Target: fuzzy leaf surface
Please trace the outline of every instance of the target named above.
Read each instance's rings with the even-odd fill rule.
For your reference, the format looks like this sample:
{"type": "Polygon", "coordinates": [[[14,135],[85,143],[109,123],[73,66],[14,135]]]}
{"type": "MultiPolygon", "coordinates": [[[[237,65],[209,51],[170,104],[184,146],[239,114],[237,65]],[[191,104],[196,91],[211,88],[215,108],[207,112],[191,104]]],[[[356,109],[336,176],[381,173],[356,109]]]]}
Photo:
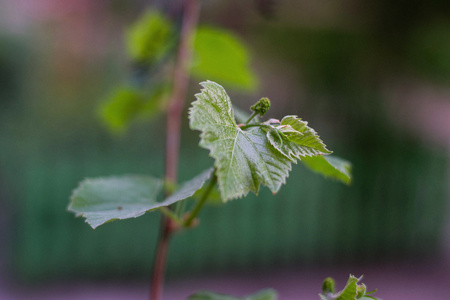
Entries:
{"type": "Polygon", "coordinates": [[[341,158],[331,155],[327,156],[303,157],[302,161],[307,167],[316,172],[321,174],[325,177],[327,177],[338,180],[346,184],[350,184],[352,179],[351,172],[351,163],[341,158]]]}
{"type": "Polygon", "coordinates": [[[323,155],[332,153],[327,148],[315,130],[306,125],[309,124],[296,116],[289,115],[284,117],[279,125],[268,124],[265,128],[267,131],[267,137],[272,145],[285,156],[295,162],[297,158],[299,160],[303,157],[323,155]]]}
{"type": "Polygon", "coordinates": [[[190,112],[190,128],[201,131],[201,137],[200,146],[209,150],[211,155],[215,160],[216,173],[222,198],[225,201],[246,195],[250,191],[257,193],[261,184],[266,185],[273,193],[277,192],[286,179],[291,168],[291,161],[272,146],[266,137],[266,132],[259,127],[254,127],[247,131],[243,131],[237,126],[229,97],[221,85],[210,81],[200,83],[204,89],[196,96],[197,100],[192,105],[190,112]]]}
{"type": "Polygon", "coordinates": [[[198,292],[193,295],[189,296],[188,300],[276,300],[277,298],[277,292],[271,289],[266,289],[268,290],[263,290],[251,295],[248,295],[242,298],[235,297],[228,295],[215,293],[207,291],[202,291],[198,292]]]}

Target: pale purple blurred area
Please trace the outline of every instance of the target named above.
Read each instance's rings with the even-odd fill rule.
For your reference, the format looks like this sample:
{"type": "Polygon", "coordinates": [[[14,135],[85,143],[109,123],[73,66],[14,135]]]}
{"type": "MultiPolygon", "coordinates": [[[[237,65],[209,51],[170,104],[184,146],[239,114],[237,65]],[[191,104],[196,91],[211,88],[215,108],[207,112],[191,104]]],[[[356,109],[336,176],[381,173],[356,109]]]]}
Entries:
{"type": "MultiPolygon", "coordinates": [[[[307,300],[318,299],[318,290],[324,278],[331,276],[336,279],[337,288],[343,288],[347,279],[347,272],[359,276],[364,273],[363,281],[367,286],[369,290],[378,289],[376,296],[384,300],[441,300],[449,298],[450,268],[450,263],[412,264],[400,264],[393,262],[388,264],[380,264],[368,266],[346,266],[327,268],[307,268],[295,271],[276,271],[248,272],[237,274],[216,275],[197,278],[187,278],[168,281],[165,288],[164,299],[171,300],[178,300],[185,299],[195,291],[206,290],[231,294],[238,296],[244,296],[269,287],[277,290],[280,300],[307,300]]],[[[148,299],[148,285],[144,282],[130,282],[124,281],[98,282],[77,282],[58,284],[52,284],[34,287],[7,286],[4,281],[0,286],[0,300],[55,300],[59,299],[74,300],[94,300],[148,299]]]]}

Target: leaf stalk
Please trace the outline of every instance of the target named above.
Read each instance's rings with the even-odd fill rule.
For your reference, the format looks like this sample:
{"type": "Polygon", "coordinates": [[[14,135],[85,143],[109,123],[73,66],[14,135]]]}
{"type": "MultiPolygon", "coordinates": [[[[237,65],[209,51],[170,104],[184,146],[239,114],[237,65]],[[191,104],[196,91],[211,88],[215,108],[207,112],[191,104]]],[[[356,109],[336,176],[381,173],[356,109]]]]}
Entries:
{"type": "Polygon", "coordinates": [[[216,184],[217,182],[217,176],[214,174],[201,198],[198,201],[186,220],[185,219],[184,225],[185,227],[189,227],[192,223],[193,221],[201,210],[203,206],[206,202],[210,193],[216,184]]]}
{"type": "Polygon", "coordinates": [[[246,120],[245,125],[249,124],[249,122],[259,114],[258,112],[254,111],[247,121],[246,120]]]}

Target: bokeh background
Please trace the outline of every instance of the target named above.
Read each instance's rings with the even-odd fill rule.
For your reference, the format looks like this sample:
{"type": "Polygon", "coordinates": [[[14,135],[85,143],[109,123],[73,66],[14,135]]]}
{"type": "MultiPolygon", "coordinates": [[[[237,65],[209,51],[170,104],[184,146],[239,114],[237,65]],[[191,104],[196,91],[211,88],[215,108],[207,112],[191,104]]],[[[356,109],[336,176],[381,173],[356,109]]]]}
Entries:
{"type": "MultiPolygon", "coordinates": [[[[242,296],[264,287],[278,288],[281,299],[317,299],[323,277],[332,275],[342,287],[348,274],[363,275],[369,288],[377,288],[382,299],[445,299],[448,295],[450,244],[448,181],[450,134],[450,3],[444,0],[382,1],[348,0],[330,1],[290,0],[203,0],[200,23],[233,31],[248,48],[252,69],[258,82],[251,90],[228,88],[234,104],[244,109],[265,95],[273,101],[272,117],[295,113],[309,121],[335,153],[353,162],[354,181],[349,187],[314,174],[299,165],[294,167],[286,185],[275,197],[264,187],[258,198],[253,195],[221,205],[210,205],[202,212],[200,227],[173,238],[168,265],[166,299],[182,299],[199,287],[242,296]]],[[[71,192],[83,178],[114,174],[135,173],[163,176],[164,118],[162,114],[144,122],[133,122],[124,134],[112,133],[99,118],[99,108],[115,87],[130,79],[135,69],[125,54],[124,32],[149,6],[176,7],[182,1],[5,0],[0,5],[0,299],[142,299],[147,297],[147,287],[159,224],[159,214],[149,214],[137,219],[111,223],[94,230],[66,210],[71,192]]],[[[213,164],[206,151],[198,147],[198,132],[190,132],[185,112],[180,163],[180,180],[186,180],[213,164]]],[[[187,102],[192,102],[203,78],[192,77],[187,102]]],[[[180,14],[171,16],[178,23],[180,14]]]]}

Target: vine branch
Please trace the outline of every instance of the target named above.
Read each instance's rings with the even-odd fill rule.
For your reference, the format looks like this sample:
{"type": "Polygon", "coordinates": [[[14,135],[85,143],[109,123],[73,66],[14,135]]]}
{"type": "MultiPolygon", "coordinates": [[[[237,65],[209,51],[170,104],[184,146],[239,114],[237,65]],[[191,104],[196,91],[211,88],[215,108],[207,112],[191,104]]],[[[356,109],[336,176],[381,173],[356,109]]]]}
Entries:
{"type": "MultiPolygon", "coordinates": [[[[199,0],[185,0],[183,3],[183,19],[181,27],[180,39],[177,56],[176,64],[174,69],[173,82],[173,89],[168,109],[166,130],[167,129],[166,137],[165,164],[165,180],[169,183],[175,183],[177,178],[181,125],[181,120],[189,79],[189,66],[191,59],[191,54],[192,50],[191,39],[197,25],[200,6],[199,0]]],[[[156,253],[150,292],[150,300],[162,300],[162,295],[167,254],[172,233],[171,219],[163,215],[161,222],[161,230],[158,242],[156,253]]]]}

